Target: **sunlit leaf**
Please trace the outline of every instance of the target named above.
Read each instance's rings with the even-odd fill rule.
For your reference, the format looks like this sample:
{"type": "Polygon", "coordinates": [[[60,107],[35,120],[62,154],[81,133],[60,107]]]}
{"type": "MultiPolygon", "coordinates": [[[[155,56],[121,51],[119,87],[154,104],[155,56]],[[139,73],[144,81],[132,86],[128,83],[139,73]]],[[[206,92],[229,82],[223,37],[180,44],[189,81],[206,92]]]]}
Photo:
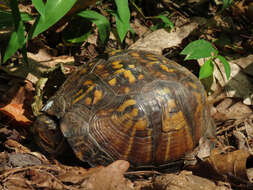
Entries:
{"type": "Polygon", "coordinates": [[[164,24],[165,29],[166,27],[170,27],[172,30],[174,27],[174,25],[169,18],[164,15],[159,15],[155,17],[158,18],[162,20],[165,25],[164,24]]]}
{"type": "Polygon", "coordinates": [[[26,42],[24,25],[18,8],[18,4],[17,0],[13,0],[11,1],[10,2],[10,7],[11,7],[14,24],[15,31],[13,32],[11,36],[7,47],[5,51],[5,53],[3,57],[3,62],[5,62],[19,49],[23,47],[26,42]]]}
{"type": "Polygon", "coordinates": [[[207,78],[208,77],[212,75],[214,70],[214,64],[213,64],[211,59],[207,60],[201,67],[199,73],[199,79],[207,78]]]}
{"type": "Polygon", "coordinates": [[[40,0],[34,0],[36,6],[35,6],[39,13],[41,14],[36,21],[36,22],[33,26],[32,30],[30,32],[29,37],[32,38],[36,36],[46,30],[58,21],[70,10],[77,0],[68,0],[68,2],[60,0],[47,0],[43,8],[43,2],[40,0]]]}
{"type": "Polygon", "coordinates": [[[217,57],[222,63],[224,67],[225,73],[228,80],[230,78],[231,70],[230,66],[228,62],[223,56],[219,55],[217,57]]]}
{"type": "Polygon", "coordinates": [[[117,31],[121,42],[123,42],[124,39],[126,35],[129,30],[130,26],[130,12],[128,4],[128,0],[115,0],[115,1],[117,8],[117,13],[113,13],[114,17],[115,15],[117,31]]]}
{"type": "Polygon", "coordinates": [[[182,52],[180,54],[186,55],[185,60],[195,59],[206,58],[213,56],[218,54],[218,51],[213,47],[211,43],[205,40],[201,39],[202,40],[197,40],[192,42],[186,46],[182,52]]]}
{"type": "Polygon", "coordinates": [[[98,28],[99,35],[102,42],[105,43],[106,40],[108,39],[110,30],[110,24],[107,18],[100,14],[94,11],[88,10],[87,10],[79,13],[77,14],[80,16],[87,19],[96,25],[98,28]]]}

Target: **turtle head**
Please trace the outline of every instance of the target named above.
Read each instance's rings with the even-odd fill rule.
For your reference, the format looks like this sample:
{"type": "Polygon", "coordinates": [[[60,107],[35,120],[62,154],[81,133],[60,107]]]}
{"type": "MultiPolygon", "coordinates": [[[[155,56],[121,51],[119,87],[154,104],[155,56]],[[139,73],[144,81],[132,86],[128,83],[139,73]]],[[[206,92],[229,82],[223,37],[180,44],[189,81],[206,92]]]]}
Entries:
{"type": "Polygon", "coordinates": [[[38,146],[48,153],[54,155],[58,155],[62,153],[66,146],[66,142],[64,138],[58,125],[59,122],[57,118],[46,114],[43,114],[38,116],[32,128],[32,132],[34,135],[35,142],[36,142],[38,146]]]}

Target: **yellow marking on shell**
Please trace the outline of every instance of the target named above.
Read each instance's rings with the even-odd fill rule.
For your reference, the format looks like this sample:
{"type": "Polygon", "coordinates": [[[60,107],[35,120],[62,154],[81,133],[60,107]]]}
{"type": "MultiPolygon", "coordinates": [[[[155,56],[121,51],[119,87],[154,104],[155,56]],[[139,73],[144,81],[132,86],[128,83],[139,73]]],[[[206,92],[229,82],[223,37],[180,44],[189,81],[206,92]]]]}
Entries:
{"type": "Polygon", "coordinates": [[[108,82],[110,86],[115,86],[117,81],[116,78],[114,78],[108,81],[108,82]]]}
{"type": "Polygon", "coordinates": [[[89,97],[87,97],[84,101],[85,105],[87,106],[91,104],[92,99],[89,97]]]}
{"type": "Polygon", "coordinates": [[[88,88],[86,92],[82,94],[78,97],[73,100],[72,104],[75,104],[76,103],[85,97],[89,92],[93,90],[95,86],[92,86],[88,88]]]}
{"type": "Polygon", "coordinates": [[[94,95],[93,103],[94,105],[99,101],[103,98],[102,97],[103,94],[101,90],[95,90],[94,95]]]}
{"type": "Polygon", "coordinates": [[[147,63],[148,66],[152,66],[154,64],[159,64],[161,62],[157,61],[151,61],[147,63]]]}
{"type": "MultiPolygon", "coordinates": [[[[192,92],[196,100],[197,105],[196,109],[194,113],[194,120],[196,125],[199,126],[203,125],[202,123],[203,121],[204,120],[199,118],[203,118],[203,112],[204,106],[209,106],[202,103],[202,98],[201,94],[194,92],[192,92]]],[[[205,130],[205,127],[197,127],[199,128],[195,128],[195,139],[201,138],[199,137],[202,136],[204,132],[203,130],[205,130]]]]}
{"type": "Polygon", "coordinates": [[[83,89],[81,89],[73,96],[77,96],[83,93],[83,89]]]}
{"type": "Polygon", "coordinates": [[[125,93],[129,93],[130,89],[129,87],[125,87],[124,90],[125,93]]]}
{"type": "Polygon", "coordinates": [[[103,115],[101,116],[111,115],[112,112],[115,111],[115,110],[111,108],[112,109],[101,110],[97,112],[97,115],[103,115]]]}
{"type": "Polygon", "coordinates": [[[171,114],[172,113],[167,113],[167,115],[163,117],[162,126],[162,130],[165,132],[169,132],[170,130],[174,131],[172,130],[179,130],[186,126],[187,126],[187,124],[182,111],[179,111],[179,112],[171,114]]]}
{"type": "Polygon", "coordinates": [[[119,69],[123,67],[123,65],[121,64],[117,64],[119,65],[113,65],[112,68],[115,69],[119,69]]]}
{"type": "Polygon", "coordinates": [[[123,51],[121,50],[116,50],[112,51],[109,53],[108,54],[112,56],[119,52],[123,51]]]}
{"type": "Polygon", "coordinates": [[[168,135],[167,139],[168,141],[167,142],[165,154],[165,159],[163,159],[167,161],[169,157],[170,153],[170,149],[171,141],[170,142],[171,138],[171,133],[166,134],[168,135]]]}
{"type": "Polygon", "coordinates": [[[174,69],[168,69],[168,67],[164,65],[160,65],[161,69],[169,73],[174,72],[174,69]]]}
{"type": "Polygon", "coordinates": [[[137,108],[133,108],[131,112],[128,112],[119,117],[117,117],[119,121],[124,122],[122,121],[129,120],[127,121],[132,120],[132,118],[137,116],[138,114],[138,109],[137,108]]]}
{"type": "Polygon", "coordinates": [[[114,74],[118,74],[124,72],[126,70],[123,68],[120,69],[115,71],[114,74]]]}
{"type": "Polygon", "coordinates": [[[138,129],[136,130],[141,130],[142,131],[146,129],[147,125],[148,124],[146,119],[145,118],[141,118],[135,123],[134,128],[138,129]]]}
{"type": "Polygon", "coordinates": [[[115,69],[119,69],[123,67],[123,65],[119,63],[123,62],[120,60],[118,60],[111,63],[112,64],[112,68],[115,69]]]}
{"type": "Polygon", "coordinates": [[[82,75],[83,74],[87,72],[87,68],[84,68],[80,70],[79,73],[80,74],[82,75]]]}
{"type": "Polygon", "coordinates": [[[127,121],[124,125],[123,131],[126,132],[133,126],[133,121],[131,120],[127,120],[127,121]]]}
{"type": "Polygon", "coordinates": [[[82,84],[86,86],[94,84],[93,81],[89,80],[86,81],[82,84]]]}
{"type": "Polygon", "coordinates": [[[144,79],[144,75],[142,74],[141,73],[138,77],[139,81],[140,80],[144,79]]]}
{"type": "Polygon", "coordinates": [[[189,82],[188,81],[188,85],[195,89],[199,88],[198,87],[195,83],[189,82]]]}
{"type": "Polygon", "coordinates": [[[135,126],[133,129],[132,127],[132,133],[131,131],[130,137],[128,142],[129,142],[128,146],[123,156],[123,159],[127,159],[128,156],[130,152],[131,151],[135,136],[136,130],[135,126]]]}
{"type": "Polygon", "coordinates": [[[118,60],[111,63],[113,65],[117,65],[122,62],[122,60],[118,60]]]}
{"type": "Polygon", "coordinates": [[[138,109],[137,108],[133,108],[131,112],[130,113],[132,116],[136,117],[138,114],[138,109]]]}
{"type": "Polygon", "coordinates": [[[136,80],[136,79],[130,70],[126,70],[124,73],[124,75],[128,80],[130,84],[131,82],[131,84],[135,82],[136,80]]]}
{"type": "Polygon", "coordinates": [[[95,67],[98,69],[102,69],[106,66],[104,64],[100,64],[95,67]]]}
{"type": "Polygon", "coordinates": [[[159,60],[156,58],[158,57],[156,57],[152,54],[146,54],[146,57],[148,57],[148,59],[155,61],[159,60]]]}
{"type": "Polygon", "coordinates": [[[102,78],[106,78],[111,74],[107,72],[102,74],[101,75],[102,78]]]}
{"type": "Polygon", "coordinates": [[[130,55],[134,57],[140,57],[140,54],[136,52],[131,52],[130,55]]]}
{"type": "Polygon", "coordinates": [[[149,60],[141,58],[138,58],[138,61],[142,63],[149,63],[151,61],[149,60]]]}
{"type": "Polygon", "coordinates": [[[129,68],[135,68],[135,65],[128,65],[129,68]]]}
{"type": "Polygon", "coordinates": [[[121,104],[119,108],[118,107],[117,111],[122,112],[129,106],[134,105],[136,104],[136,100],[130,99],[125,101],[124,100],[123,104],[121,104]]]}

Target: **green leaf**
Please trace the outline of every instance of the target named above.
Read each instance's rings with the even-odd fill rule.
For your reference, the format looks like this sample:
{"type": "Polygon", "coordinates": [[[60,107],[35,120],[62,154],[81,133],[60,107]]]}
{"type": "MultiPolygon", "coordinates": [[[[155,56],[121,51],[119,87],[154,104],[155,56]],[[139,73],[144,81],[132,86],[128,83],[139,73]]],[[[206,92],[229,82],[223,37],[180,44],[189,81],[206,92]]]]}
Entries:
{"type": "Polygon", "coordinates": [[[45,15],[45,5],[43,1],[41,0],[32,0],[32,3],[41,16],[44,17],[45,15]]]}
{"type": "Polygon", "coordinates": [[[100,14],[94,11],[88,10],[84,11],[81,12],[77,15],[87,19],[96,25],[98,28],[99,35],[102,42],[105,43],[109,36],[110,28],[110,23],[107,18],[100,14]]]}
{"type": "Polygon", "coordinates": [[[233,0],[223,0],[223,4],[222,11],[227,8],[232,4],[233,0]]]}
{"type": "Polygon", "coordinates": [[[210,59],[206,61],[203,65],[204,66],[201,66],[199,73],[199,79],[207,78],[208,77],[212,75],[214,70],[214,65],[212,61],[212,59],[210,59]]]}
{"type": "Polygon", "coordinates": [[[130,18],[130,13],[128,4],[128,0],[115,0],[115,1],[117,8],[117,12],[121,20],[125,22],[129,22],[130,18]]]}
{"type": "Polygon", "coordinates": [[[172,29],[174,28],[174,25],[169,18],[164,15],[159,15],[154,18],[158,18],[162,20],[165,24],[164,28],[169,27],[172,29]]]}
{"type": "Polygon", "coordinates": [[[115,0],[115,1],[117,8],[117,13],[111,13],[115,16],[116,22],[117,31],[121,42],[123,42],[124,39],[126,35],[129,30],[130,26],[130,12],[128,4],[128,0],[115,0]]]}
{"type": "Polygon", "coordinates": [[[184,49],[180,54],[186,55],[185,60],[198,59],[202,58],[206,58],[214,56],[218,54],[218,51],[214,48],[213,47],[211,43],[205,40],[201,39],[199,40],[194,41],[187,45],[184,49]]]}
{"type": "Polygon", "coordinates": [[[26,42],[25,34],[25,30],[18,7],[18,3],[17,0],[14,0],[10,1],[10,7],[11,7],[14,24],[15,30],[12,34],[9,41],[8,45],[5,51],[5,53],[3,57],[3,62],[6,62],[16,51],[24,46],[26,42]]]}
{"type": "Polygon", "coordinates": [[[60,0],[47,0],[46,3],[43,9],[43,2],[40,0],[33,0],[33,2],[40,15],[33,26],[33,27],[29,34],[29,38],[32,38],[45,31],[46,30],[58,21],[70,10],[77,0],[70,0],[66,1],[60,0]]]}
{"type": "Polygon", "coordinates": [[[223,64],[226,76],[228,80],[229,80],[231,72],[231,70],[230,66],[228,62],[225,58],[226,57],[224,57],[220,55],[217,56],[217,57],[223,64]]]}
{"type": "Polygon", "coordinates": [[[25,22],[33,20],[33,17],[26,13],[21,13],[21,17],[22,21],[26,21],[25,22]]]}

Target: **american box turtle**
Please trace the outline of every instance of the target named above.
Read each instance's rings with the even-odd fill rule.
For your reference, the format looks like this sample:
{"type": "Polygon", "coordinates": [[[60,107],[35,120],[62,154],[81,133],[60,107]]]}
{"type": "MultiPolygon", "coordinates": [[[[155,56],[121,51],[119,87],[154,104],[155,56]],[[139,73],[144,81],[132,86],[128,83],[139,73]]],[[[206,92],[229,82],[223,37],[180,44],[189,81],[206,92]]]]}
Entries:
{"type": "Polygon", "coordinates": [[[115,160],[122,159],[130,161],[133,167],[150,166],[160,166],[182,158],[197,146],[201,137],[207,138],[212,134],[213,126],[204,89],[199,80],[189,71],[176,63],[161,56],[149,52],[133,50],[115,52],[106,60],[96,60],[82,67],[71,75],[42,109],[43,114],[39,116],[35,122],[33,130],[36,136],[37,143],[48,152],[55,153],[61,149],[65,138],[78,158],[93,165],[110,163],[115,160]]]}

